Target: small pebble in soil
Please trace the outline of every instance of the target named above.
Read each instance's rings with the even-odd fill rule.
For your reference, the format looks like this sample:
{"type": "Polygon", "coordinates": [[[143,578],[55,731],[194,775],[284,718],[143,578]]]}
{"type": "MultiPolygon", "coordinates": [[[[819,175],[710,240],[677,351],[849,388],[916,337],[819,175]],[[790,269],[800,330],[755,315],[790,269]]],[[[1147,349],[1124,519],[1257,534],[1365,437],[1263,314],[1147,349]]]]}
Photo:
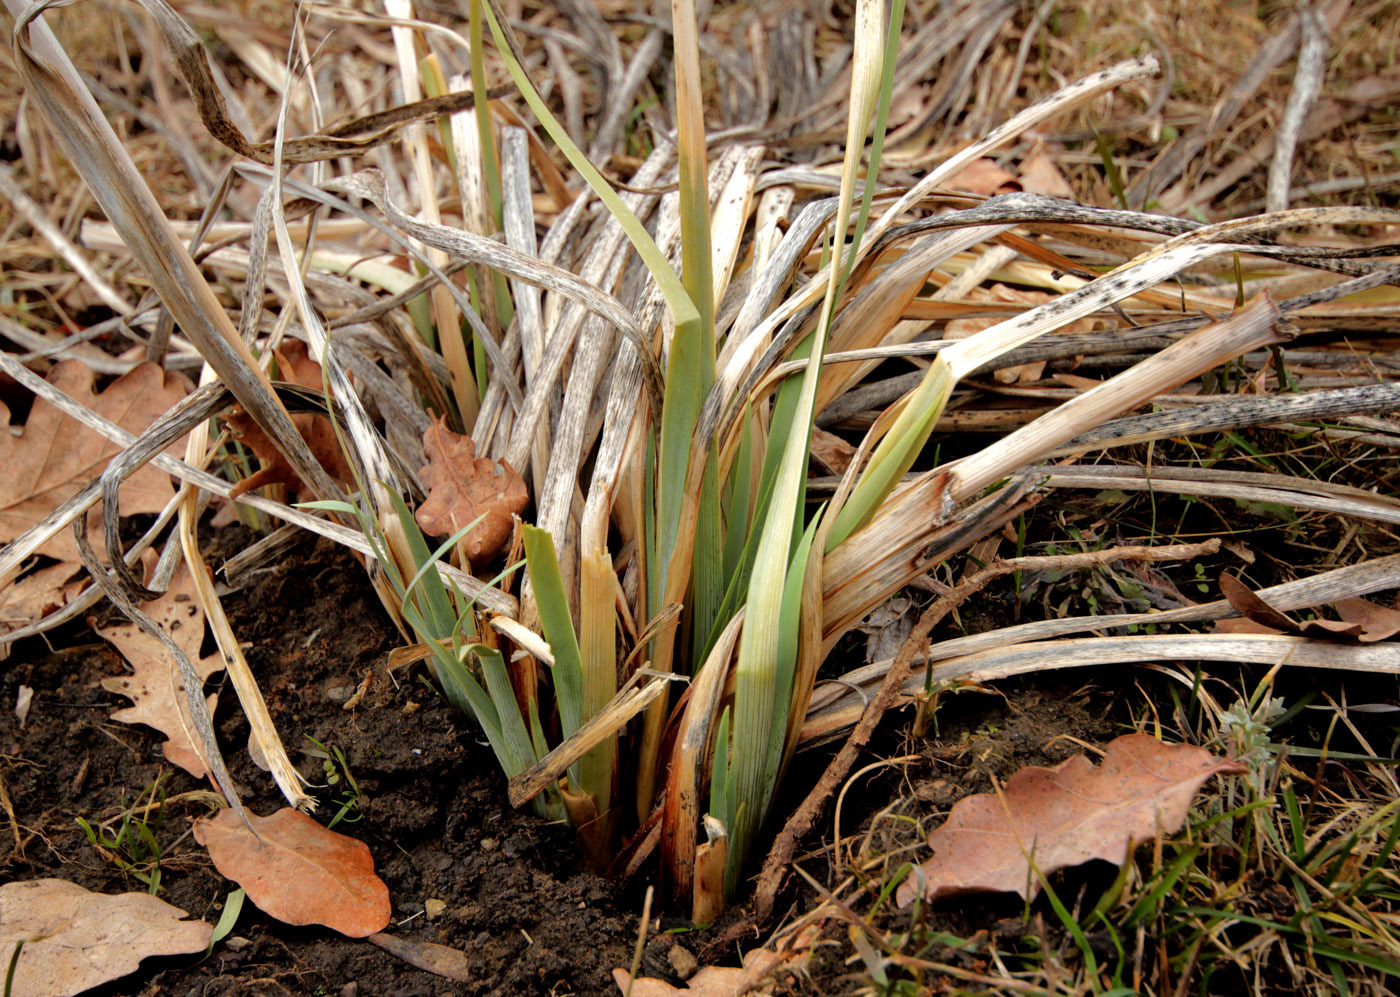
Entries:
{"type": "Polygon", "coordinates": [[[667,953],[668,962],[677,976],[684,980],[688,979],[697,971],[698,962],[695,956],[682,945],[676,944],[667,953]]]}
{"type": "Polygon", "coordinates": [[[498,847],[499,843],[497,839],[488,837],[489,838],[484,838],[479,841],[479,847],[484,851],[489,852],[493,851],[498,847]]]}

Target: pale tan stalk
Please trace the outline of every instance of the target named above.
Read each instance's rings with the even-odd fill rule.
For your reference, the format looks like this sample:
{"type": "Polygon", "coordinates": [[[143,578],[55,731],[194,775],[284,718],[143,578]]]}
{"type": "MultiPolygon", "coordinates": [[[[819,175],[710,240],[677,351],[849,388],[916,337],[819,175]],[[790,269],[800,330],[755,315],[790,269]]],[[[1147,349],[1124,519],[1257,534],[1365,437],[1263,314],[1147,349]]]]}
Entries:
{"type": "MultiPolygon", "coordinates": [[[[222,655],[225,667],[250,728],[249,752],[260,768],[269,771],[288,804],[300,810],[313,811],[317,801],[303,790],[304,782],[288,756],[257,683],[224,611],[209,570],[200,552],[197,533],[198,497],[196,491],[188,490],[179,510],[179,536],[182,551],[207,621],[222,655]]],[[[202,423],[190,432],[186,449],[186,460],[195,465],[206,463],[208,454],[208,424],[202,423]]],[[[212,370],[206,367],[206,376],[212,375],[212,370]]]]}
{"type": "MultiPolygon", "coordinates": [[[[1009,472],[1041,458],[1080,433],[1173,388],[1230,359],[1279,339],[1277,328],[1280,316],[1276,305],[1263,295],[1228,319],[1209,324],[1125,372],[1080,395],[1041,418],[958,463],[952,471],[948,493],[952,502],[964,502],[1009,472]]],[[[953,354],[960,343],[941,354],[953,354]]]]}
{"type": "MultiPolygon", "coordinates": [[[[744,617],[742,609],[723,630],[691,686],[689,704],[686,709],[670,760],[670,770],[665,786],[661,832],[662,866],[671,873],[671,895],[684,900],[702,889],[696,878],[697,829],[705,806],[702,801],[703,779],[715,750],[713,728],[718,716],[725,687],[731,677],[731,668],[744,617]]],[[[721,862],[720,875],[722,885],[724,867],[721,862]]]]}
{"type": "MultiPolygon", "coordinates": [[[[460,314],[446,289],[438,287],[432,293],[432,306],[437,332],[439,348],[448,366],[449,379],[462,423],[468,429],[474,425],[479,405],[476,382],[471,370],[465,341],[460,331],[460,314]]],[[[430,224],[440,224],[440,215],[425,123],[418,121],[406,127],[404,141],[405,151],[413,165],[419,190],[419,218],[430,224]]],[[[401,23],[392,25],[391,31],[399,61],[400,80],[406,102],[418,101],[423,95],[414,43],[414,29],[401,23]]],[[[401,22],[415,20],[412,0],[384,0],[385,9],[389,16],[401,22]]],[[[431,245],[425,249],[430,259],[440,267],[446,263],[446,254],[431,245]]]]}
{"type": "Polygon", "coordinates": [[[658,676],[641,687],[631,684],[623,688],[571,737],[560,744],[534,766],[521,772],[510,781],[509,794],[512,805],[521,806],[556,782],[570,767],[598,746],[616,739],[616,735],[629,721],[666,690],[671,683],[664,678],[658,676]]]}

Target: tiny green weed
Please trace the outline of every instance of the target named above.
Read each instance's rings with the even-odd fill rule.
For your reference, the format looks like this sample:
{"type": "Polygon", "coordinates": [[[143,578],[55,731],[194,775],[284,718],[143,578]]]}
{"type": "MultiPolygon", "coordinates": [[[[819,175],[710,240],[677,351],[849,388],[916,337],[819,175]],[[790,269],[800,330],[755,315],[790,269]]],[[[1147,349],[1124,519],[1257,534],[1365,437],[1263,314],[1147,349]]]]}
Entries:
{"type": "Polygon", "coordinates": [[[106,860],[146,885],[151,896],[160,891],[162,850],[156,836],[163,824],[163,811],[165,792],[162,786],[163,773],[148,788],[131,808],[125,809],[116,817],[96,825],[81,817],[76,818],[94,849],[106,860]]]}
{"type": "Polygon", "coordinates": [[[307,755],[321,760],[326,782],[332,793],[340,792],[331,803],[339,808],[326,827],[333,829],[340,823],[355,823],[362,819],[370,801],[354,777],[344,753],[338,746],[325,744],[307,734],[305,738],[313,746],[304,750],[307,755]]]}

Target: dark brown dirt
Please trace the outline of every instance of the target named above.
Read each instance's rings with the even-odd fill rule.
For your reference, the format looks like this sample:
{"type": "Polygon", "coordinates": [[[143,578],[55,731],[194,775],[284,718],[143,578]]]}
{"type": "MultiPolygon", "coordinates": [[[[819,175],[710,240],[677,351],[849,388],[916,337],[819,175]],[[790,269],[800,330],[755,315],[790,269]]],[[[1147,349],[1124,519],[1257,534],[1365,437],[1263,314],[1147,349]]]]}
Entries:
{"type": "MultiPolygon", "coordinates": [[[[400,642],[353,557],[309,538],[281,563],[261,569],[225,602],[285,744],[311,783],[326,782],[309,738],[342,752],[363,797],[337,830],[366,842],[395,905],[391,934],[468,952],[473,979],[457,983],[418,970],[374,946],[324,929],[288,927],[246,905],[230,937],[209,957],[149,959],[140,972],[95,992],[107,995],[230,997],[237,995],[616,995],[611,969],[629,965],[638,930],[639,890],[581,872],[572,832],[507,809],[504,781],[480,735],[431,688],[421,665],[387,673],[387,653],[400,642]],[[357,709],[342,708],[351,690],[372,672],[371,686],[357,709]],[[425,913],[431,899],[443,907],[431,923],[425,913]]],[[[117,815],[156,783],[172,802],[151,825],[160,846],[161,897],[195,916],[215,923],[231,888],[187,831],[207,805],[178,795],[204,787],[162,759],[159,733],[108,719],[125,701],[101,689],[100,679],[126,670],[117,654],[80,626],[17,647],[0,672],[0,776],[16,811],[19,839],[0,816],[0,880],[59,877],[104,894],[146,889],[144,884],[90,844],[76,818],[96,823],[117,815]],[[23,729],[10,707],[21,683],[36,690],[23,729]]],[[[803,869],[830,888],[862,866],[874,893],[900,862],[925,858],[924,834],[958,799],[990,788],[1024,765],[1050,765],[1126,732],[1147,717],[1187,730],[1194,720],[1172,704],[1172,682],[1147,668],[1052,673],[999,683],[995,689],[943,695],[926,731],[909,733],[910,711],[891,713],[856,770],[882,759],[914,756],[856,777],[840,804],[841,852],[833,851],[830,808],[797,856],[803,869]]],[[[935,906],[924,913],[920,929],[966,943],[925,950],[924,957],[979,973],[989,971],[987,951],[1069,944],[1043,898],[1029,908],[1019,898],[991,896],[935,906]]],[[[667,950],[678,944],[708,960],[725,961],[765,940],[737,909],[706,932],[658,914],[648,940],[643,972],[677,981],[667,950]]],[[[830,922],[812,963],[773,992],[805,995],[845,993],[870,981],[851,954],[844,924],[830,922]]],[[[215,724],[244,803],[264,815],[285,805],[269,777],[254,767],[244,749],[249,731],[229,689],[223,688],[215,724]]],[[[1102,862],[1056,875],[1062,897],[1092,897],[1110,885],[1115,871],[1102,862]]],[[[965,607],[960,624],[973,631],[1006,624],[1015,610],[1004,591],[965,607]]],[[[1394,679],[1328,676],[1321,688],[1380,703],[1394,700],[1394,679]]],[[[805,755],[775,809],[782,816],[806,793],[831,754],[805,755]]],[[[779,916],[787,921],[820,903],[820,896],[793,876],[780,900],[779,916]]],[[[1283,673],[1277,690],[1290,703],[1318,692],[1317,676],[1283,673]]],[[[1305,711],[1291,724],[1295,744],[1324,743],[1323,721],[1305,711]]],[[[240,527],[215,534],[214,565],[253,539],[240,527]]],[[[1216,666],[1214,683],[1245,691],[1259,678],[1248,670],[1216,666]]],[[[344,782],[319,789],[321,821],[333,819],[346,796],[344,782]]],[[[887,931],[909,931],[907,912],[865,909],[887,931]]],[[[1393,732],[1380,716],[1359,722],[1387,745],[1393,732]]],[[[960,631],[948,620],[940,637],[960,631]]]]}
{"type": "MultiPolygon", "coordinates": [[[[311,783],[326,782],[307,736],[342,751],[365,799],[359,818],[335,829],[366,842],[392,897],[394,935],[456,947],[470,953],[474,978],[454,983],[411,967],[368,942],[346,939],[327,929],[283,926],[247,903],[232,935],[208,958],[149,959],[140,973],[105,988],[99,993],[212,997],[256,995],[616,994],[610,970],[629,964],[638,926],[636,913],[620,909],[613,885],[578,870],[571,831],[506,809],[504,780],[472,728],[409,668],[392,678],[385,671],[387,653],[399,640],[353,559],[330,545],[307,542],[286,562],[260,571],[248,587],[225,602],[288,751],[311,783]],[[370,690],[356,710],[343,710],[345,696],[372,670],[370,690]],[[446,905],[432,923],[424,913],[430,898],[446,905]]],[[[20,845],[4,826],[0,880],[60,877],[105,894],[146,888],[90,845],[76,818],[96,823],[114,816],[161,778],[161,790],[172,797],[202,787],[163,760],[158,732],[111,722],[107,716],[125,702],[101,689],[100,679],[126,671],[117,654],[76,627],[55,637],[56,652],[37,641],[18,646],[0,674],[0,701],[13,705],[19,684],[34,688],[33,704],[23,729],[10,708],[0,714],[0,772],[18,818],[20,845]]],[[[207,812],[203,803],[177,800],[152,827],[160,845],[161,897],[213,924],[231,887],[188,833],[190,820],[207,812]]],[[[264,815],[285,805],[269,777],[254,767],[245,749],[248,729],[230,689],[222,689],[216,722],[226,759],[246,805],[264,815]]],[[[328,822],[340,808],[342,785],[316,791],[324,799],[317,816],[328,822]]],[[[228,552],[247,539],[219,536],[228,552]]]]}

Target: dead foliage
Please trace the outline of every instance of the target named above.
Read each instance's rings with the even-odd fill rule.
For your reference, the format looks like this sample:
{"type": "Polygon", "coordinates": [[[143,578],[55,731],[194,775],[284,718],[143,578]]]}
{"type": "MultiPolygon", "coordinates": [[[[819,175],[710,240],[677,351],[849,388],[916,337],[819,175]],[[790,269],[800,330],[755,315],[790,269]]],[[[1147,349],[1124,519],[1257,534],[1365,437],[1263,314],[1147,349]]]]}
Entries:
{"type": "Polygon", "coordinates": [[[217,817],[195,822],[194,838],[207,848],[218,871],[245,889],[250,900],[271,916],[291,924],[321,924],[352,937],[366,937],[386,928],[391,914],[388,889],[376,874],[368,848],[362,842],[331,831],[301,811],[285,808],[265,817],[250,813],[246,825],[232,809],[221,810],[217,817]]]}
{"type": "Polygon", "coordinates": [[[1075,755],[1054,769],[1031,767],[1015,772],[997,792],[967,797],[954,806],[946,821],[928,837],[934,852],[900,887],[898,901],[905,906],[918,897],[931,901],[966,893],[1007,890],[1033,899],[1046,877],[1063,868],[1099,858],[1121,866],[1132,846],[1179,830],[1201,785],[1214,774],[1244,772],[1243,766],[1190,745],[1168,745],[1146,734],[1129,734],[1111,741],[1097,766],[1084,755],[1075,755]]]}
{"type": "Polygon", "coordinates": [[[59,879],[39,879],[0,884],[0,952],[5,953],[6,966],[20,943],[12,986],[5,986],[15,997],[71,997],[134,972],[147,956],[195,954],[205,949],[214,928],[200,920],[185,920],[187,913],[143,892],[104,896],[59,879]]]}

